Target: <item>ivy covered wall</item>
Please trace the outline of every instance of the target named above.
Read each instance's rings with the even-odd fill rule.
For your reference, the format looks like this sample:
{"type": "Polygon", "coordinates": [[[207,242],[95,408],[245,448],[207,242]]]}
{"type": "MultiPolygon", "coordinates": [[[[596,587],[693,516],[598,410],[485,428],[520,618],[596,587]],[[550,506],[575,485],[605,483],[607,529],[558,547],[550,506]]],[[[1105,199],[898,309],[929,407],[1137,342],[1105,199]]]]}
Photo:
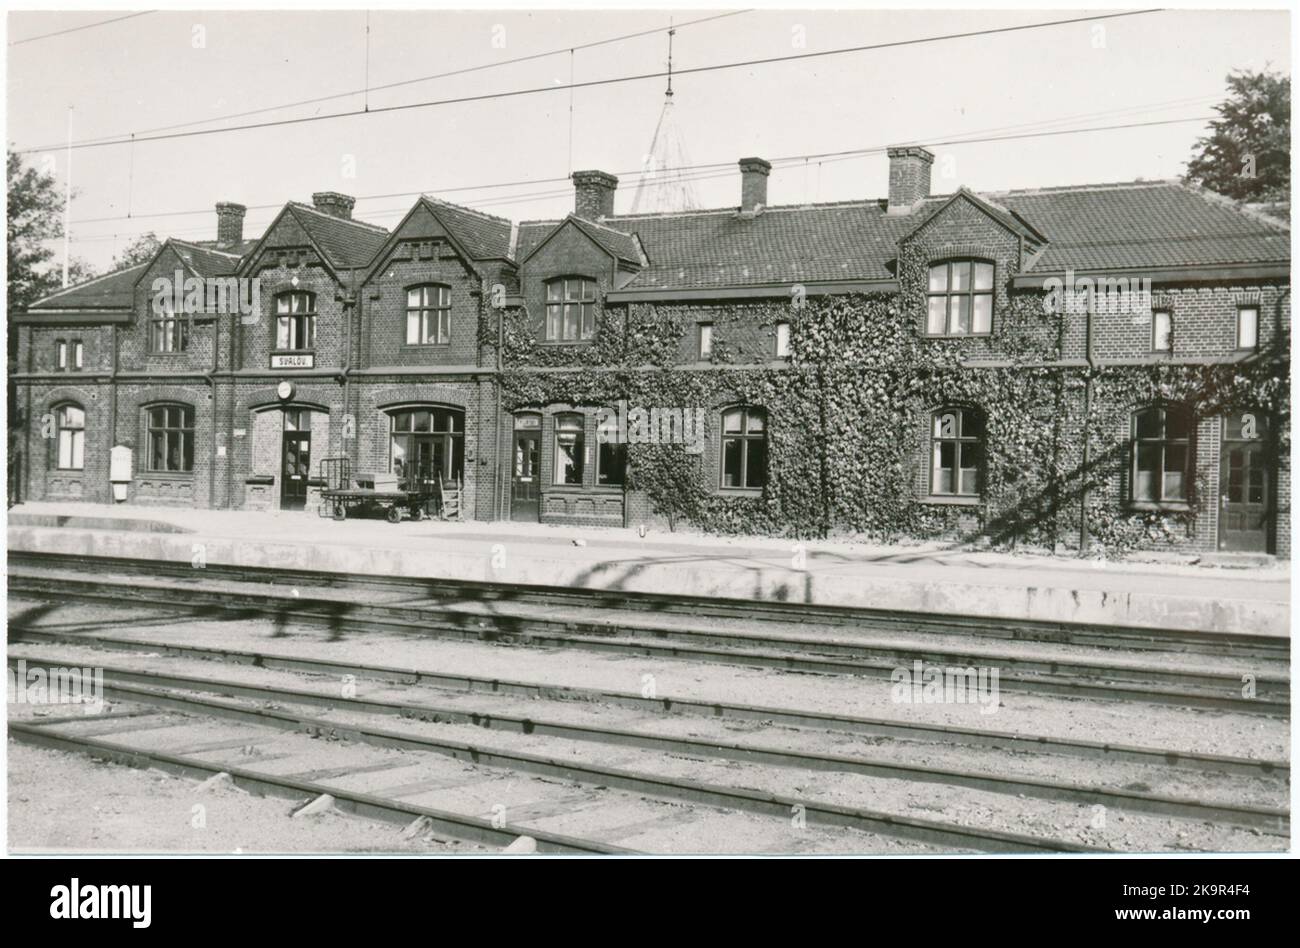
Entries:
{"type": "Polygon", "coordinates": [[[1198,479],[1186,510],[1140,511],[1126,505],[1131,412],[1159,401],[1187,405],[1209,430],[1215,416],[1240,407],[1271,413],[1280,464],[1286,465],[1289,389],[1284,346],[1232,364],[1141,365],[1089,368],[1084,360],[1060,361],[1060,343],[1075,316],[1047,315],[1038,293],[1012,294],[998,313],[995,346],[966,339],[927,339],[918,334],[915,309],[901,307],[895,294],[809,297],[798,308],[789,303],[750,303],[721,306],[633,304],[605,309],[595,341],[583,346],[539,345],[519,311],[506,313],[504,332],[503,410],[507,413],[559,403],[592,407],[617,405],[706,409],[706,450],[692,455],[676,444],[631,444],[628,507],[633,523],[647,518],[724,534],[748,533],[802,537],[851,534],[874,540],[945,537],[1008,546],[1077,547],[1082,507],[1088,507],[1091,548],[1110,556],[1139,548],[1213,549],[1212,507],[1217,497],[1217,444],[1197,455],[1198,479]],[[974,408],[986,421],[982,496],[972,503],[928,497],[928,430],[934,410],[952,405],[974,408]],[[761,496],[731,496],[719,488],[720,411],[741,403],[766,408],[768,421],[768,478],[761,496]],[[714,324],[714,351],[708,363],[683,364],[681,357],[701,320],[714,324]],[[791,324],[790,359],[775,359],[775,326],[783,321],[791,324]],[[1088,377],[1092,377],[1091,411],[1085,412],[1088,377]],[[1081,453],[1086,433],[1090,451],[1086,470],[1081,453]]]}

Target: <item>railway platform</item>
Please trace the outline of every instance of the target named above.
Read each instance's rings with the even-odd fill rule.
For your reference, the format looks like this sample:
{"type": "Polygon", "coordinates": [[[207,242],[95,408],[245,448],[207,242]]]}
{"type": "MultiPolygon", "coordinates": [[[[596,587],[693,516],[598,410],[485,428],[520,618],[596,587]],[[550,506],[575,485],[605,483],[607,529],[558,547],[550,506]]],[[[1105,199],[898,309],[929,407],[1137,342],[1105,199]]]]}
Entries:
{"type": "Polygon", "coordinates": [[[1261,562],[1194,564],[1183,561],[1093,561],[948,548],[939,544],[896,547],[837,541],[713,537],[682,533],[640,533],[635,529],[561,527],[523,523],[333,521],[297,512],[243,512],[29,501],[8,511],[9,550],[261,567],[689,595],[1049,621],[1079,622],[1287,637],[1290,626],[1289,564],[1261,562]]]}

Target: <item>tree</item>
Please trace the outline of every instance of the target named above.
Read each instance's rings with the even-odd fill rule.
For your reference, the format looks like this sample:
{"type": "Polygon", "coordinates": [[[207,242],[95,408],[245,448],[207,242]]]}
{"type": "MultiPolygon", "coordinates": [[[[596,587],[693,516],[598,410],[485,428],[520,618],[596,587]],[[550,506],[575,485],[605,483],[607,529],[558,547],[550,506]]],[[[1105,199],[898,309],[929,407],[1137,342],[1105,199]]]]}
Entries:
{"type": "Polygon", "coordinates": [[[139,236],[118,255],[114,259],[110,269],[114,271],[147,262],[151,259],[160,247],[163,241],[152,231],[139,236]]]}
{"type": "Polygon", "coordinates": [[[1220,117],[1211,123],[1212,134],[1197,141],[1195,153],[1188,165],[1185,180],[1237,200],[1255,202],[1289,202],[1290,165],[1290,77],[1265,71],[1235,73],[1228,76],[1229,97],[1215,107],[1220,117]]]}
{"type": "MultiPolygon", "coordinates": [[[[62,219],[63,197],[53,176],[24,165],[20,156],[11,150],[7,162],[8,216],[7,220],[8,282],[7,303],[9,313],[25,310],[29,305],[59,288],[62,282],[61,266],[50,266],[56,254],[46,243],[63,235],[62,219]]],[[[83,260],[72,260],[69,269],[70,283],[93,277],[93,271],[83,260]]]]}

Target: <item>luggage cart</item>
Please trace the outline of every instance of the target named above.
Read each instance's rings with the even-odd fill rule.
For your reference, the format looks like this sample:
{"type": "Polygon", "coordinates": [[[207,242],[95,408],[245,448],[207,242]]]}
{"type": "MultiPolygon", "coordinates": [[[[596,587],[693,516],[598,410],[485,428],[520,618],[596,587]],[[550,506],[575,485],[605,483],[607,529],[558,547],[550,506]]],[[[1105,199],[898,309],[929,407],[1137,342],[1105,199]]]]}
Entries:
{"type": "Polygon", "coordinates": [[[406,478],[393,478],[387,475],[353,476],[351,462],[347,457],[324,458],[321,463],[326,485],[321,494],[322,502],[318,511],[319,515],[341,521],[347,519],[349,508],[356,511],[383,510],[389,523],[400,523],[405,515],[416,522],[428,517],[428,506],[435,498],[437,480],[417,471],[408,471],[406,478]]]}

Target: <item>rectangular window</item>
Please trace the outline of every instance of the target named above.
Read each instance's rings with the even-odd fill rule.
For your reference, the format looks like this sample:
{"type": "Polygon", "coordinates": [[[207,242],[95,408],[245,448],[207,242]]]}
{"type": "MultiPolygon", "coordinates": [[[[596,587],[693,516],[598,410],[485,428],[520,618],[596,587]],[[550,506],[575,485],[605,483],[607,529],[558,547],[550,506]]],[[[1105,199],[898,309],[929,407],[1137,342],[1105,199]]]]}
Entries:
{"type": "Polygon", "coordinates": [[[160,308],[155,309],[150,321],[150,351],[154,353],[177,353],[185,351],[188,346],[188,335],[189,323],[186,317],[175,313],[170,300],[165,300],[160,308]]]}
{"type": "Polygon", "coordinates": [[[194,453],[193,409],[185,406],[170,405],[150,408],[147,415],[148,437],[148,470],[156,472],[173,472],[188,473],[193,471],[194,453]]]}
{"type": "Polygon", "coordinates": [[[739,407],[727,411],[723,416],[722,460],[721,485],[724,489],[743,489],[758,490],[764,487],[766,482],[767,447],[766,440],[766,415],[763,409],[739,407]]]}
{"type": "Polygon", "coordinates": [[[64,340],[57,340],[56,346],[57,350],[57,367],[60,371],[68,369],[68,359],[67,342],[64,340]]]}
{"type": "Polygon", "coordinates": [[[1136,413],[1133,420],[1133,469],[1131,495],[1132,501],[1157,504],[1170,502],[1181,503],[1186,501],[1191,470],[1191,441],[1192,423],[1188,413],[1177,409],[1153,408],[1136,413]]]}
{"type": "Polygon", "coordinates": [[[547,341],[575,342],[588,340],[594,337],[596,317],[595,304],[596,285],[594,281],[581,278],[565,278],[553,280],[547,284],[547,307],[545,335],[547,341]]]}
{"type": "Polygon", "coordinates": [[[787,322],[779,322],[776,326],[776,354],[777,358],[788,358],[790,355],[790,324],[787,322]]]}
{"type": "Polygon", "coordinates": [[[276,329],[276,347],[280,350],[311,350],[314,346],[314,332],[316,315],[314,294],[302,291],[283,293],[276,297],[277,324],[276,329]]]}
{"type": "Polygon", "coordinates": [[[627,446],[622,443],[608,443],[600,443],[597,459],[597,484],[604,486],[622,486],[625,481],[627,446]]]}
{"type": "Polygon", "coordinates": [[[1172,352],[1172,313],[1168,311],[1158,310],[1153,312],[1152,323],[1152,337],[1151,346],[1153,352],[1172,352]]]}
{"type": "Polygon", "coordinates": [[[585,443],[582,416],[572,415],[556,416],[555,425],[555,467],[553,481],[556,485],[567,485],[580,486],[583,482],[583,476],[585,443]]]}
{"type": "Polygon", "coordinates": [[[1243,306],[1238,309],[1236,345],[1236,349],[1249,350],[1258,349],[1259,309],[1254,306],[1243,306]]]}
{"type": "Polygon", "coordinates": [[[446,345],[450,343],[450,323],[451,317],[450,288],[436,285],[412,288],[408,292],[406,331],[406,345],[446,345]]]}
{"type": "Polygon", "coordinates": [[[702,361],[711,358],[712,353],[713,335],[713,325],[710,323],[700,323],[698,327],[698,343],[699,359],[702,361]]]}
{"type": "Polygon", "coordinates": [[[959,336],[991,334],[992,328],[994,268],[992,263],[982,261],[958,260],[935,264],[929,268],[927,291],[927,309],[926,334],[959,336]]]}
{"type": "Polygon", "coordinates": [[[72,362],[74,369],[81,370],[84,364],[84,348],[81,340],[74,340],[72,344],[73,355],[72,362]]]}
{"type": "Polygon", "coordinates": [[[984,460],[984,429],[982,420],[978,413],[967,409],[951,408],[936,413],[932,418],[931,495],[940,496],[977,497],[981,491],[980,478],[984,460]]]}

